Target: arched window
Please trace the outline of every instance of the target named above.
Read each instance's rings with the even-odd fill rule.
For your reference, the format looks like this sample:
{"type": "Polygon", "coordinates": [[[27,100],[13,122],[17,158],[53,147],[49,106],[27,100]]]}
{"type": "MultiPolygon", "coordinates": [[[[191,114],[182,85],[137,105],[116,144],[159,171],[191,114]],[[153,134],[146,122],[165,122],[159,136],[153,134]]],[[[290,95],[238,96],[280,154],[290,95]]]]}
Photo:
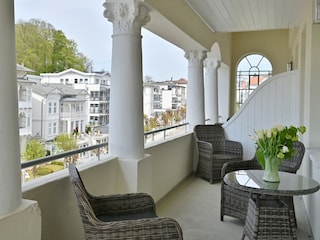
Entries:
{"type": "Polygon", "coordinates": [[[241,59],[238,65],[237,70],[237,74],[236,97],[236,106],[238,110],[251,93],[258,87],[258,85],[268,78],[272,76],[272,66],[269,60],[265,57],[259,54],[250,54],[241,59]]]}

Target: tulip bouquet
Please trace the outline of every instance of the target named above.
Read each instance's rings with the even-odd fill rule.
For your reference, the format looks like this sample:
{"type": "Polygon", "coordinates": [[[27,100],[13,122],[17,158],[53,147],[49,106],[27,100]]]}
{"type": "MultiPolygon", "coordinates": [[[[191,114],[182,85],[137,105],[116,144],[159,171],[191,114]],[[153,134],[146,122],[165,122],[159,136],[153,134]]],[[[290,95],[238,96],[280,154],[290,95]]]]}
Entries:
{"type": "Polygon", "coordinates": [[[256,144],[256,152],[257,160],[264,170],[265,168],[265,157],[271,158],[275,158],[279,159],[279,165],[282,165],[283,159],[290,159],[294,153],[296,155],[296,151],[293,146],[294,142],[298,141],[299,134],[302,134],[306,132],[306,127],[304,126],[297,127],[291,126],[287,126],[279,125],[271,129],[264,129],[255,131],[254,140],[256,144]]]}

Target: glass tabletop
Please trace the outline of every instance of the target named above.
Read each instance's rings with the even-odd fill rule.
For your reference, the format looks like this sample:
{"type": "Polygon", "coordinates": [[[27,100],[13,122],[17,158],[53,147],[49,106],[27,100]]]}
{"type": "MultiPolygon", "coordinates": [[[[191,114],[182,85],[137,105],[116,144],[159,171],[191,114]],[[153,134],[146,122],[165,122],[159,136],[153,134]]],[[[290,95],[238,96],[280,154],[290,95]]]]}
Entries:
{"type": "Polygon", "coordinates": [[[223,180],[226,184],[234,187],[240,189],[253,193],[275,195],[284,195],[288,196],[309,194],[318,191],[320,187],[318,182],[312,179],[296,174],[284,172],[279,172],[280,178],[280,183],[273,183],[262,180],[264,171],[262,170],[240,170],[232,172],[226,174],[223,180]]]}

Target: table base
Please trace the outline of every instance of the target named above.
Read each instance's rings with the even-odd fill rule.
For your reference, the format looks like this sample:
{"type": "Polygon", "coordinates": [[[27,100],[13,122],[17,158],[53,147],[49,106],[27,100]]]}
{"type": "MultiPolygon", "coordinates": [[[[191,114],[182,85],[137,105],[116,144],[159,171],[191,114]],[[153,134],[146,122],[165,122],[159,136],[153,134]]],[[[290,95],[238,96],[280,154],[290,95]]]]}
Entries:
{"type": "Polygon", "coordinates": [[[249,198],[248,209],[242,240],[247,236],[250,240],[257,239],[268,239],[272,240],[283,239],[297,239],[296,234],[295,223],[290,216],[290,210],[288,206],[282,201],[278,199],[261,199],[258,197],[255,199],[249,198]]]}

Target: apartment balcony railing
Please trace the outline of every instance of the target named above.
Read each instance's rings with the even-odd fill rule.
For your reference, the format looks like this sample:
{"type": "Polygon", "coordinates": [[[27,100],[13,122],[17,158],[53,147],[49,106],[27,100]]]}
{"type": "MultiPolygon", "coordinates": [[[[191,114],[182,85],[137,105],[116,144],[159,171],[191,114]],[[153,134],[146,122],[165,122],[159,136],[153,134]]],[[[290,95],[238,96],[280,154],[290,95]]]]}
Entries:
{"type": "Polygon", "coordinates": [[[175,125],[168,127],[162,128],[155,130],[149,131],[144,133],[145,139],[145,143],[152,142],[158,140],[166,140],[166,137],[171,136],[177,133],[181,133],[182,131],[186,132],[187,130],[188,123],[185,123],[181,124],[175,125]]]}
{"type": "MultiPolygon", "coordinates": [[[[79,162],[84,162],[94,160],[101,160],[103,154],[105,159],[108,152],[108,142],[98,144],[68,151],[45,157],[33,160],[26,161],[21,163],[22,175],[22,181],[24,182],[28,180],[27,176],[30,174],[26,174],[26,169],[46,164],[53,161],[62,161],[72,156],[76,156],[79,160],[79,162]]],[[[170,136],[177,135],[178,133],[182,133],[187,131],[187,127],[188,123],[184,123],[176,125],[155,130],[144,133],[145,139],[145,143],[150,143],[154,141],[166,140],[170,136]]]]}

